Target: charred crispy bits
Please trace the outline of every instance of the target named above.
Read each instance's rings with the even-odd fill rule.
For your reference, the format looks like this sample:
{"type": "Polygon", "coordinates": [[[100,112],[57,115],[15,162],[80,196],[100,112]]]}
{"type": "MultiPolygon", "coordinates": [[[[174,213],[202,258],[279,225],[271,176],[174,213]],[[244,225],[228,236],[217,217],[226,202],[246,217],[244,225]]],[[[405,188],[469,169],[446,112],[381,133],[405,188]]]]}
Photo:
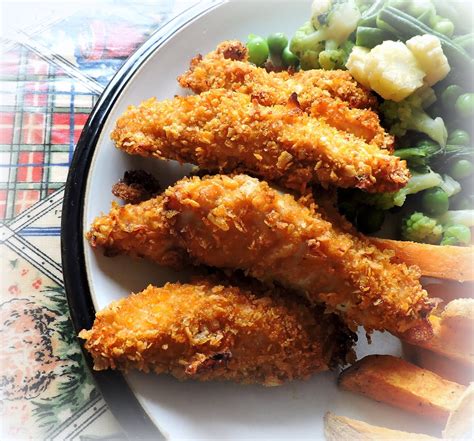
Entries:
{"type": "Polygon", "coordinates": [[[314,373],[327,370],[345,361],[352,343],[351,335],[335,316],[326,314],[297,298],[283,295],[255,293],[233,286],[216,284],[206,281],[190,284],[169,283],[160,288],[151,285],[141,292],[115,302],[97,314],[92,330],[83,330],[79,336],[86,340],[85,346],[93,357],[95,370],[101,370],[109,368],[126,370],[137,369],[147,372],[168,373],[181,380],[189,379],[208,380],[230,380],[242,383],[258,383],[268,386],[275,386],[292,379],[305,379],[314,373]]]}
{"type": "Polygon", "coordinates": [[[119,119],[111,136],[117,147],[128,153],[193,163],[204,169],[222,172],[248,172],[297,190],[302,190],[309,184],[319,182],[325,186],[332,184],[339,187],[356,187],[371,192],[395,191],[404,186],[410,177],[405,162],[372,144],[368,144],[354,135],[336,129],[322,119],[310,116],[303,112],[293,98],[288,105],[263,106],[253,101],[249,95],[222,89],[214,89],[196,96],[180,97],[160,102],[153,98],[146,101],[137,107],[131,106],[119,119]]]}
{"type": "Polygon", "coordinates": [[[312,301],[324,303],[329,311],[337,311],[353,330],[359,324],[368,329],[386,330],[398,334],[408,332],[406,338],[425,339],[430,336],[431,327],[426,317],[433,306],[419,282],[419,275],[416,269],[391,262],[391,253],[380,251],[361,236],[351,234],[323,219],[316,211],[316,207],[300,204],[292,196],[281,194],[264,183],[243,174],[234,177],[216,176],[203,179],[196,177],[182,180],[165,192],[165,202],[161,197],[135,206],[113,207],[110,214],[95,221],[87,235],[92,245],[121,253],[145,257],[164,265],[169,252],[173,257],[186,255],[197,263],[225,269],[240,269],[265,283],[275,282],[306,296],[312,301]]]}
{"type": "Polygon", "coordinates": [[[228,41],[220,44],[216,51],[210,53],[203,58],[199,56],[192,60],[189,71],[178,78],[181,86],[192,89],[196,94],[217,88],[223,88],[250,95],[261,104],[267,106],[286,103],[292,93],[296,93],[303,110],[312,115],[323,118],[326,122],[340,130],[344,130],[380,147],[392,150],[394,139],[381,127],[378,115],[367,107],[373,107],[376,103],[375,97],[355,81],[347,71],[338,70],[334,71],[319,70],[301,71],[297,73],[287,72],[269,72],[248,62],[247,48],[239,41],[228,41]]]}
{"type": "Polygon", "coordinates": [[[160,190],[160,184],[151,174],[143,170],[129,170],[124,173],[124,178],[115,184],[112,189],[112,193],[117,197],[123,200],[124,202],[134,204],[147,200],[159,194],[160,190]]]}

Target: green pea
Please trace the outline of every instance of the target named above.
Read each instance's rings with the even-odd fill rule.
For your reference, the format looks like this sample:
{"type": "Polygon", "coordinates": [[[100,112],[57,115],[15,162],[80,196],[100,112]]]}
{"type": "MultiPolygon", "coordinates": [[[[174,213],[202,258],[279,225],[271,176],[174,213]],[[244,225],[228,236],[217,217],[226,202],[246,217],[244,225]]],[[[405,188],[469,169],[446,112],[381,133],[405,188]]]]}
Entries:
{"type": "Polygon", "coordinates": [[[464,130],[458,129],[456,129],[449,134],[447,143],[449,144],[456,145],[468,146],[470,143],[470,136],[468,132],[464,130]]]}
{"type": "Polygon", "coordinates": [[[438,187],[433,188],[425,191],[422,196],[422,204],[423,210],[426,214],[436,216],[443,214],[449,209],[449,199],[447,193],[442,189],[438,187]]]}
{"type": "Polygon", "coordinates": [[[287,36],[283,33],[271,33],[267,38],[267,43],[271,54],[280,56],[285,48],[286,48],[288,44],[288,40],[287,36]]]}
{"type": "Polygon", "coordinates": [[[246,45],[247,45],[249,56],[249,61],[254,64],[258,66],[262,66],[267,60],[269,55],[269,49],[266,40],[259,36],[252,34],[249,37],[246,45]]]}
{"type": "Polygon", "coordinates": [[[373,233],[377,231],[381,228],[385,218],[385,214],[383,210],[377,209],[371,206],[361,206],[357,211],[356,219],[356,223],[357,227],[362,233],[369,234],[373,233]]]}
{"type": "Polygon", "coordinates": [[[438,32],[449,37],[451,37],[454,33],[454,25],[452,21],[448,19],[444,18],[440,19],[442,20],[437,21],[437,23],[433,26],[433,30],[438,32]]]}
{"type": "Polygon", "coordinates": [[[455,108],[459,116],[466,118],[474,116],[474,93],[464,93],[458,97],[455,104],[455,108]]]}
{"type": "Polygon", "coordinates": [[[456,101],[460,95],[462,95],[464,92],[463,88],[458,85],[454,84],[449,86],[442,92],[441,96],[441,100],[444,106],[449,109],[454,108],[456,101]]]}
{"type": "Polygon", "coordinates": [[[449,171],[449,175],[453,177],[453,179],[464,179],[472,175],[474,171],[474,165],[471,161],[464,159],[460,159],[460,160],[453,162],[450,167],[449,171]]]}
{"type": "Polygon", "coordinates": [[[297,56],[291,52],[288,46],[283,49],[282,56],[282,61],[284,66],[287,67],[294,66],[292,67],[297,67],[299,63],[299,60],[297,56]]]}

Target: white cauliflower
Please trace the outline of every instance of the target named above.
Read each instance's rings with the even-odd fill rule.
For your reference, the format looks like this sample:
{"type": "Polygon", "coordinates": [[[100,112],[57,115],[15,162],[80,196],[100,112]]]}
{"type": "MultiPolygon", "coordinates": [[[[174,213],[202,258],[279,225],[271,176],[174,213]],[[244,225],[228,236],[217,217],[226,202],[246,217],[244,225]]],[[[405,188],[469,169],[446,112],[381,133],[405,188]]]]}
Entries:
{"type": "Polygon", "coordinates": [[[354,78],[360,83],[366,87],[370,89],[370,85],[367,74],[366,69],[366,65],[368,57],[370,53],[370,49],[363,47],[355,46],[352,50],[347,61],[346,66],[349,71],[354,78]]]}
{"type": "Polygon", "coordinates": [[[391,100],[396,102],[401,101],[423,85],[423,80],[425,73],[420,67],[416,58],[403,42],[385,41],[371,50],[366,65],[366,70],[371,88],[378,93],[385,99],[391,100]]]}
{"type": "Polygon", "coordinates": [[[362,84],[378,93],[385,99],[398,102],[404,99],[423,85],[423,79],[426,74],[421,68],[416,58],[403,42],[385,41],[368,52],[361,48],[354,48],[350,55],[346,66],[351,74],[362,84]]]}
{"type": "Polygon", "coordinates": [[[311,7],[311,20],[314,28],[317,29],[321,26],[322,23],[320,23],[319,18],[324,18],[331,8],[332,0],[313,0],[311,7]]]}
{"type": "Polygon", "coordinates": [[[358,22],[360,18],[360,12],[356,4],[355,0],[313,0],[311,11],[311,21],[314,28],[319,31],[322,40],[334,42],[336,47],[346,41],[349,36],[357,27],[358,22]]]}
{"type": "Polygon", "coordinates": [[[416,36],[407,41],[406,45],[415,56],[421,68],[426,74],[424,79],[427,85],[431,86],[446,77],[450,71],[450,67],[447,59],[443,52],[439,38],[430,34],[416,36]]]}

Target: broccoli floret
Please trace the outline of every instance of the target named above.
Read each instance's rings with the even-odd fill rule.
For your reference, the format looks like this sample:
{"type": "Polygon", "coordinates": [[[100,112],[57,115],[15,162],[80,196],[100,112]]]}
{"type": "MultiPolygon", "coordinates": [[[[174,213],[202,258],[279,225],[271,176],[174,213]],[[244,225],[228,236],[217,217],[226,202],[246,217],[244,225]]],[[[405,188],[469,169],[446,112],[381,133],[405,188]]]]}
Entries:
{"type": "Polygon", "coordinates": [[[465,210],[451,210],[436,218],[438,222],[446,227],[453,225],[463,225],[469,228],[474,227],[474,210],[470,209],[465,210]]]}
{"type": "Polygon", "coordinates": [[[469,228],[463,225],[456,224],[445,228],[443,233],[443,237],[440,245],[448,245],[463,246],[471,244],[471,232],[469,228]]]}
{"type": "Polygon", "coordinates": [[[320,33],[316,30],[314,28],[310,21],[308,21],[299,28],[295,33],[290,43],[290,49],[300,60],[302,69],[306,69],[319,68],[319,53],[324,50],[325,46],[324,41],[321,37],[320,33]]]}
{"type": "Polygon", "coordinates": [[[410,168],[416,168],[425,167],[429,165],[430,161],[439,156],[443,151],[442,147],[438,143],[431,140],[423,140],[418,142],[415,147],[410,147],[398,149],[393,154],[401,159],[405,160],[410,168]]]}
{"type": "Polygon", "coordinates": [[[325,69],[344,68],[348,56],[353,46],[345,42],[351,33],[356,29],[360,14],[354,0],[313,0],[311,21],[307,22],[296,31],[290,43],[290,50],[299,58],[302,69],[315,69],[321,67],[325,69]]]}
{"type": "Polygon", "coordinates": [[[433,89],[429,88],[424,88],[415,92],[407,98],[399,102],[387,100],[383,102],[380,108],[385,118],[386,123],[390,126],[390,132],[396,136],[404,136],[408,130],[412,130],[423,133],[444,147],[446,144],[448,134],[443,119],[439,117],[432,119],[424,110],[436,100],[433,89]]]}
{"type": "Polygon", "coordinates": [[[441,240],[443,231],[443,227],[434,219],[424,215],[423,213],[418,212],[414,212],[403,220],[402,225],[402,238],[409,241],[433,244],[439,244],[441,240]]]}
{"type": "Polygon", "coordinates": [[[442,188],[448,196],[449,197],[451,197],[459,193],[462,189],[461,184],[448,175],[445,174],[443,177],[443,182],[440,186],[441,190],[442,188]]]}
{"type": "Polygon", "coordinates": [[[419,173],[412,171],[412,175],[409,181],[405,187],[396,192],[390,193],[381,193],[375,194],[359,192],[356,198],[357,202],[375,206],[383,210],[387,210],[394,207],[401,207],[405,203],[407,196],[418,193],[427,189],[443,185],[443,180],[441,176],[429,169],[428,173],[419,173]]]}

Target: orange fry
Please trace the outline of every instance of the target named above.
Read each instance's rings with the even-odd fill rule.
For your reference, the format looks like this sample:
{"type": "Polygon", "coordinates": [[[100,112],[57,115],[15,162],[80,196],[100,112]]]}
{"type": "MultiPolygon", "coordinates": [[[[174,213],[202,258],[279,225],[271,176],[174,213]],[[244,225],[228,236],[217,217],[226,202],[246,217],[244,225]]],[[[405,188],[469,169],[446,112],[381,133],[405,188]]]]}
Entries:
{"type": "Polygon", "coordinates": [[[396,259],[409,265],[415,265],[420,268],[422,275],[427,276],[460,281],[474,281],[474,247],[442,246],[418,243],[406,241],[400,241],[388,239],[372,238],[373,243],[382,249],[388,249],[394,251],[396,259]]]}

